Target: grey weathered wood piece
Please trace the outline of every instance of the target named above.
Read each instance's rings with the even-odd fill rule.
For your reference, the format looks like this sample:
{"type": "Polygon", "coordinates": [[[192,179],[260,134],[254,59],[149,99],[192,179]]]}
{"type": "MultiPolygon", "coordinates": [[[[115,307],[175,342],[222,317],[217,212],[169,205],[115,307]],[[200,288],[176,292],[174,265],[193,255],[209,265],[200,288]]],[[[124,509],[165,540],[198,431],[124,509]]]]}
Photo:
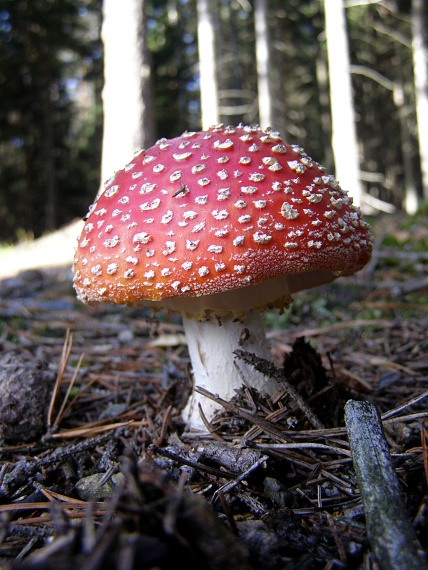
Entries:
{"type": "Polygon", "coordinates": [[[368,402],[349,400],[345,406],[345,418],[356,477],[364,506],[368,539],[373,553],[381,570],[423,570],[428,568],[427,561],[405,507],[404,498],[392,461],[379,414],[375,406],[368,402]]]}

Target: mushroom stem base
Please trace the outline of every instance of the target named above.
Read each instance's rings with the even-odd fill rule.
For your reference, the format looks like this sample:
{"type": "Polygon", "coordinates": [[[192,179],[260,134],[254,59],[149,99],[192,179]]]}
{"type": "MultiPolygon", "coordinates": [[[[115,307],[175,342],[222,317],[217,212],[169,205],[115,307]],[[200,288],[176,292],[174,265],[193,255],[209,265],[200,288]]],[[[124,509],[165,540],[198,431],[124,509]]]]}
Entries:
{"type": "MultiPolygon", "coordinates": [[[[228,401],[235,395],[235,390],[243,385],[242,375],[248,385],[263,393],[274,394],[278,389],[277,383],[267,378],[242,361],[238,361],[242,377],[234,364],[235,359],[234,351],[239,348],[255,354],[261,358],[272,360],[271,353],[262,324],[260,313],[256,311],[249,311],[237,317],[230,313],[217,318],[212,317],[207,321],[199,321],[193,317],[182,315],[188,348],[193,370],[193,376],[194,386],[200,386],[228,401]]],[[[217,409],[222,408],[218,404],[194,391],[183,412],[183,417],[189,428],[206,430],[199,413],[199,403],[209,422],[217,409]]]]}

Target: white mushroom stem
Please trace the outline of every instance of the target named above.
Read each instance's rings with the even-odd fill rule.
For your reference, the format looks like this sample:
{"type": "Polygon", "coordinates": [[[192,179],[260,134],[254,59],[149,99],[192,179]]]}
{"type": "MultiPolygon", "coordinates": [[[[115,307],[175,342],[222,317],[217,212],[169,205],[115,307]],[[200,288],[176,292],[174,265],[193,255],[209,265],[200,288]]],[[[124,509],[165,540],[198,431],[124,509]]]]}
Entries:
{"type": "MultiPolygon", "coordinates": [[[[212,317],[206,321],[199,321],[195,318],[183,316],[183,323],[193,370],[194,386],[202,387],[228,401],[235,395],[235,390],[242,387],[243,381],[234,363],[235,359],[234,351],[239,348],[251,352],[264,359],[273,360],[262,324],[260,313],[256,311],[248,311],[238,318],[230,313],[218,318],[212,317]]],[[[183,416],[189,428],[206,430],[199,413],[199,403],[208,420],[212,419],[215,411],[222,407],[193,390],[192,395],[183,412],[183,416]]],[[[239,361],[239,368],[249,386],[253,387],[262,393],[273,394],[279,389],[275,381],[267,378],[242,361],[239,361]]]]}

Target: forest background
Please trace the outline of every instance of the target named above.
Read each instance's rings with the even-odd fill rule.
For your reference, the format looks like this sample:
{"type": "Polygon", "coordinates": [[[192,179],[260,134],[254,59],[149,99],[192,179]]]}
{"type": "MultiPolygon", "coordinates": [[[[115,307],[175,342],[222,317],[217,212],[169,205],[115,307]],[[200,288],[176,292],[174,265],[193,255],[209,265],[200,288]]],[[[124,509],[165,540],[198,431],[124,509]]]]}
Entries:
{"type": "Polygon", "coordinates": [[[428,6],[421,0],[217,0],[0,0],[0,242],[10,244],[42,235],[84,216],[105,178],[124,164],[113,164],[130,145],[148,147],[159,138],[179,136],[184,130],[198,130],[217,122],[255,124],[279,130],[288,143],[302,145],[310,155],[338,177],[367,215],[402,210],[411,215],[426,208],[428,197],[428,109],[427,60],[428,6]],[[127,96],[137,88],[140,104],[129,104],[127,96]]]}

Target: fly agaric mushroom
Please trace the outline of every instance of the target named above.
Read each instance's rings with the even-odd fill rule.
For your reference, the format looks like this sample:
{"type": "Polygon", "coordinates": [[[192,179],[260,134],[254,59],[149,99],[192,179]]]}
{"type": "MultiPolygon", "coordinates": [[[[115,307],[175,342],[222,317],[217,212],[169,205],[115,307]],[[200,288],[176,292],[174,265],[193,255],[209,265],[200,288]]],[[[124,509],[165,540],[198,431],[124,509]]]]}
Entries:
{"type": "MultiPolygon", "coordinates": [[[[170,309],[181,313],[193,370],[194,383],[229,401],[243,381],[234,364],[234,350],[241,346],[263,358],[270,358],[269,348],[261,322],[260,311],[272,307],[284,307],[290,303],[292,293],[332,281],[341,275],[350,275],[361,269],[371,257],[372,239],[368,225],[334,178],[297,146],[284,143],[279,133],[254,126],[226,127],[219,125],[202,132],[188,132],[171,140],[161,139],[152,148],[138,151],[127,165],[106,182],[104,191],[91,207],[78,243],[74,265],[74,284],[78,297],[84,302],[143,303],[156,309],[170,309]]],[[[198,406],[200,402],[207,418],[211,419],[218,405],[194,391],[183,415],[190,427],[203,428],[198,406]]],[[[272,395],[278,388],[276,383],[249,369],[245,371],[247,384],[272,395]]]]}

